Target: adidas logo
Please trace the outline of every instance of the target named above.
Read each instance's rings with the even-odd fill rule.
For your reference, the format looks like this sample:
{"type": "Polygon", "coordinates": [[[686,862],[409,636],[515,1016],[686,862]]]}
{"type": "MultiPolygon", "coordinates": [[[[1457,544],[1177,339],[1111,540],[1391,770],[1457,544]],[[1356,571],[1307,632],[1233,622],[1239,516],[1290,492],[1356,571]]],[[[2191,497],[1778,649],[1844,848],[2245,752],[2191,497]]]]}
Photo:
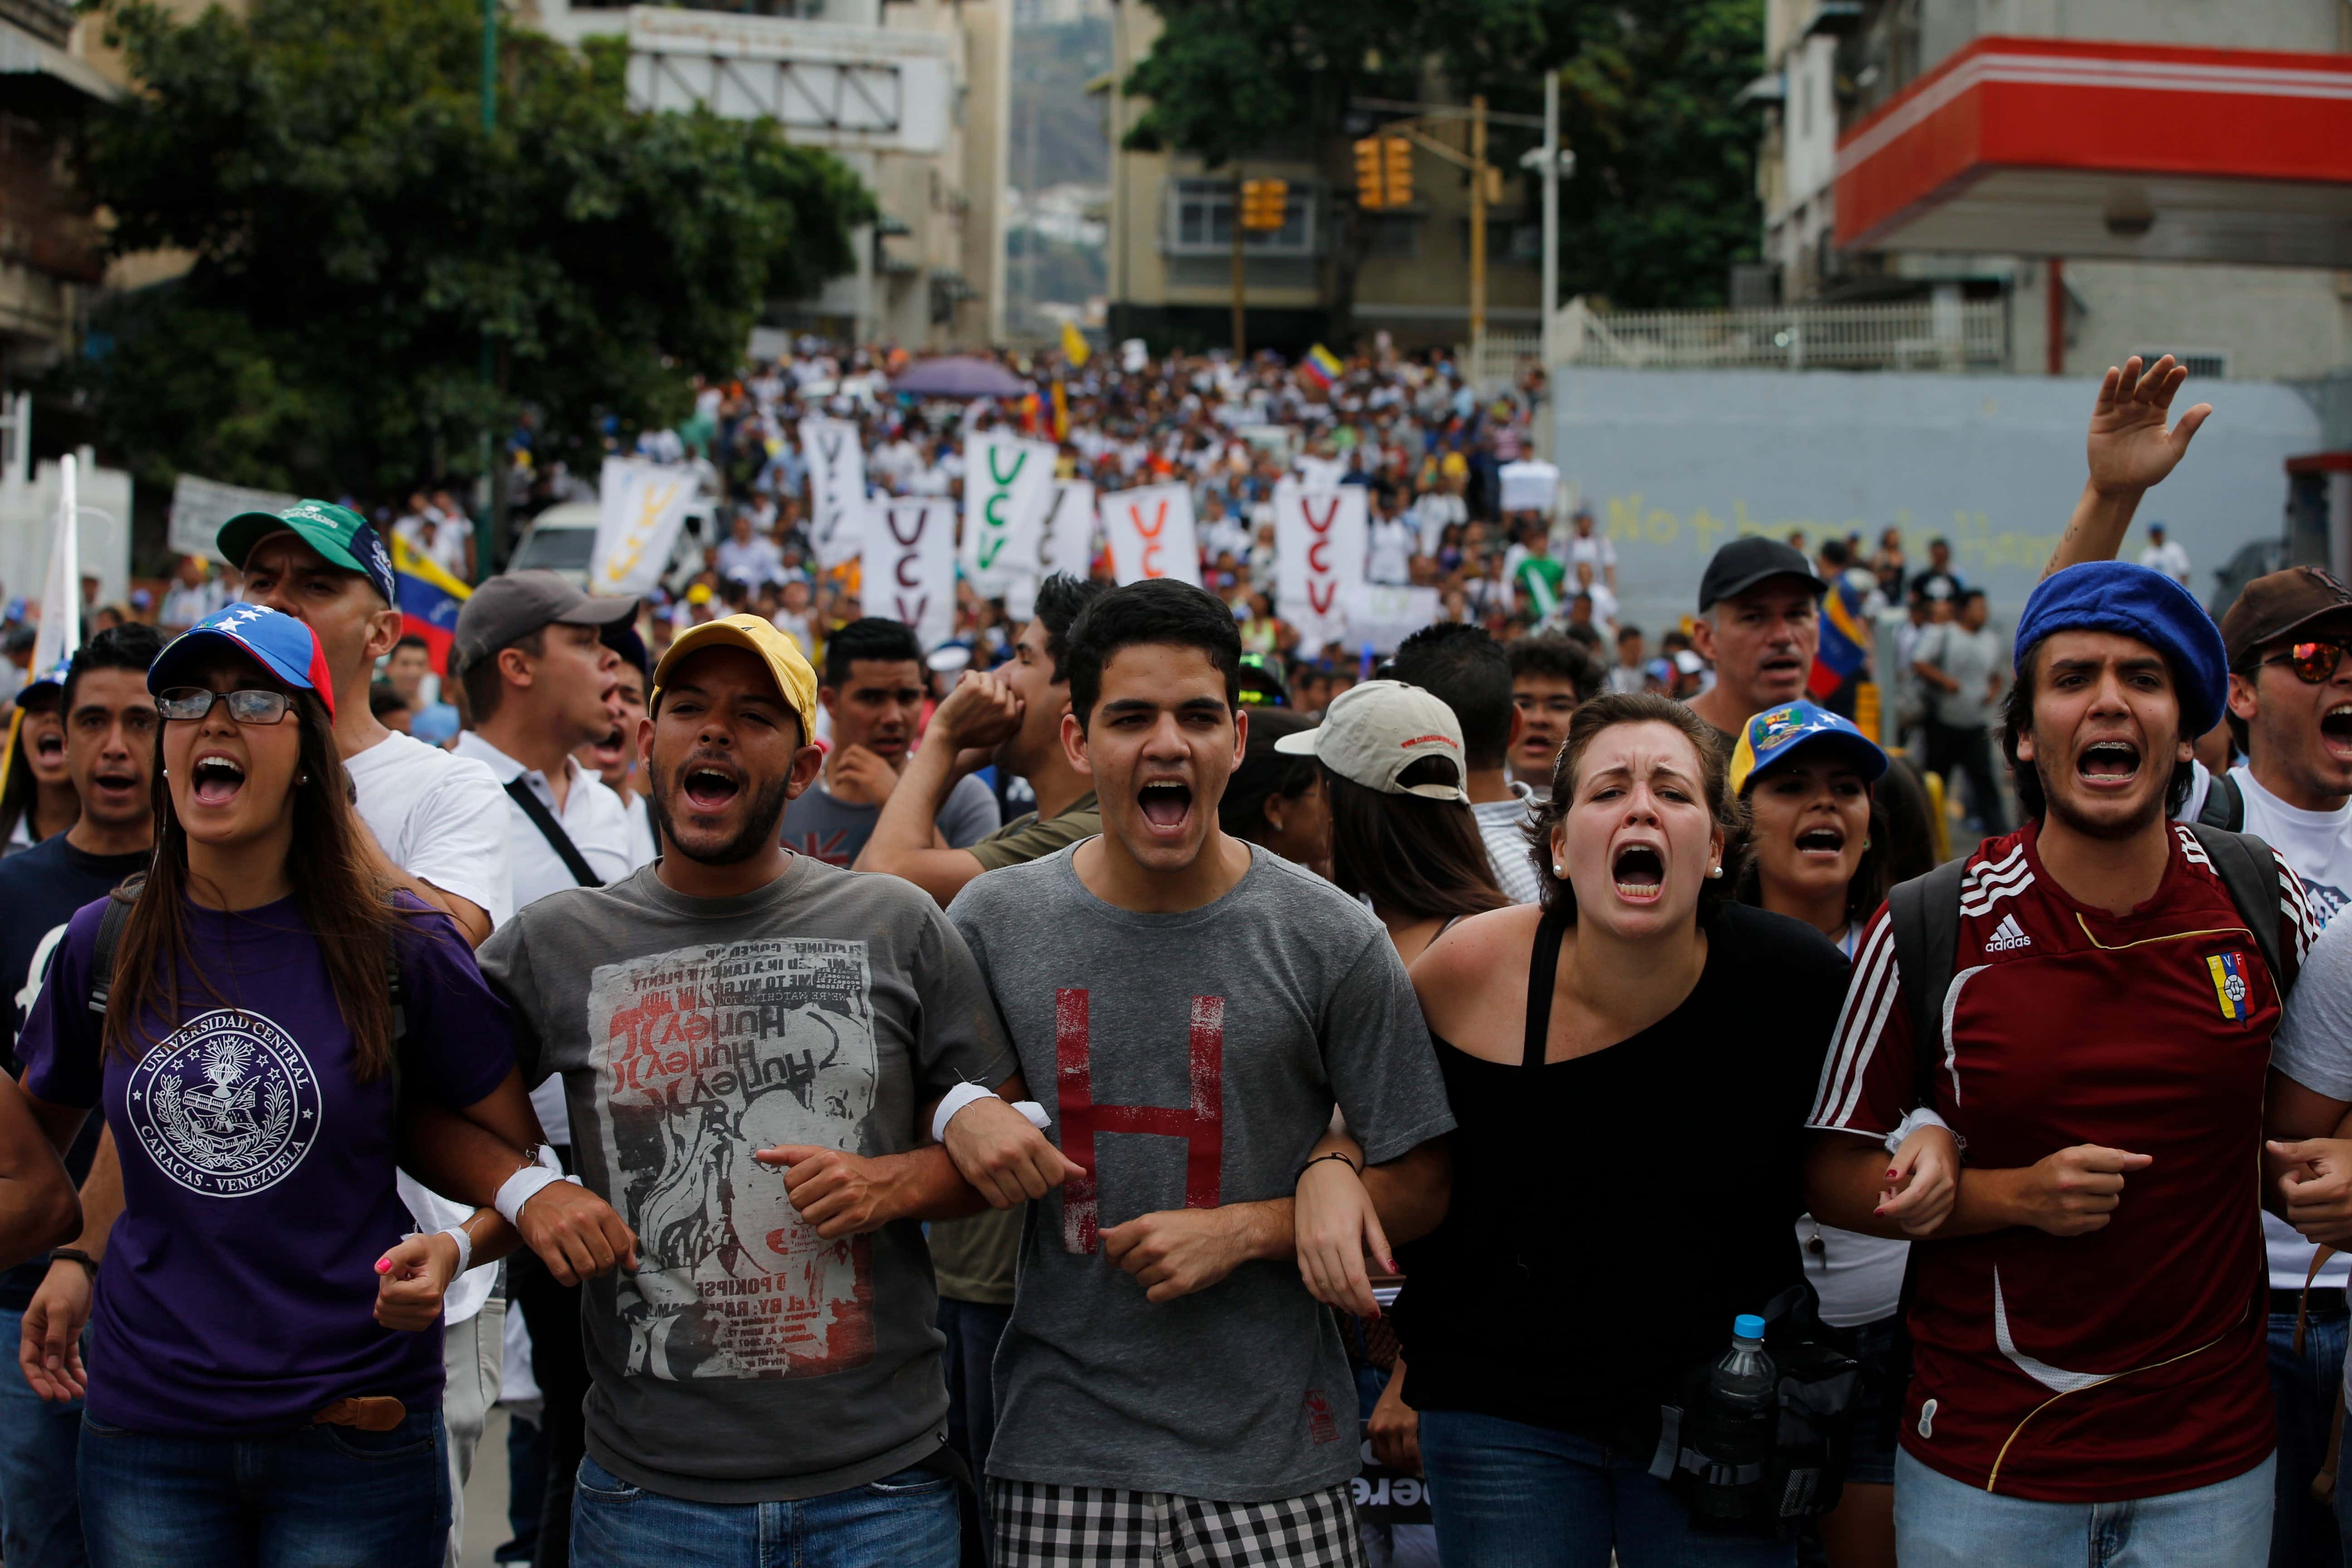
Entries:
{"type": "Polygon", "coordinates": [[[2008,951],[2032,946],[2032,940],[2019,925],[2013,912],[2004,916],[1992,935],[1984,942],[1984,950],[1990,952],[2008,951]]]}

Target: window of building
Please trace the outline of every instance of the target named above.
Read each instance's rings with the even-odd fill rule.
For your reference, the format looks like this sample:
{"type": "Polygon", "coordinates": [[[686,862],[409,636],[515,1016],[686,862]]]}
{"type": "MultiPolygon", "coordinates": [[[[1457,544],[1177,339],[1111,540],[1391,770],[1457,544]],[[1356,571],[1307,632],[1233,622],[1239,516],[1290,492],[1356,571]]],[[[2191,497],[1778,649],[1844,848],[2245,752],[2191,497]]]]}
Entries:
{"type": "MultiPolygon", "coordinates": [[[[1166,181],[1165,249],[1171,255],[1231,254],[1235,193],[1231,179],[1184,179],[1166,181]]],[[[1280,230],[1245,235],[1244,252],[1251,255],[1307,257],[1320,254],[1320,235],[1317,218],[1316,186],[1292,181],[1285,211],[1285,225],[1280,230]]]]}
{"type": "Polygon", "coordinates": [[[2187,370],[2191,380],[2226,379],[2228,375],[2228,355],[2223,352],[2158,348],[2137,351],[2145,365],[2152,366],[2165,353],[2171,353],[2179,363],[2187,370]]]}

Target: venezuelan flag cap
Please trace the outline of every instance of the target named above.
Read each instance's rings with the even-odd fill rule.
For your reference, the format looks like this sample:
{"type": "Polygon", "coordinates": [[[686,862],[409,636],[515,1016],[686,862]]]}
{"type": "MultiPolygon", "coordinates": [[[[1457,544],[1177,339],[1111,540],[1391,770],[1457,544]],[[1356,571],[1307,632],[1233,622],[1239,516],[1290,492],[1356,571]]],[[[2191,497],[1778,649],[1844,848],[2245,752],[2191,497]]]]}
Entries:
{"type": "Polygon", "coordinates": [[[1846,761],[1866,784],[1875,782],[1890,766],[1885,753],[1849,720],[1802,700],[1753,715],[1742,728],[1729,767],[1729,785],[1738,795],[1759,777],[1794,762],[1801,754],[1821,755],[1826,752],[1846,761]]]}
{"type": "Polygon", "coordinates": [[[218,611],[194,625],[163,648],[147,674],[150,693],[158,694],[185,682],[187,668],[224,641],[259,662],[269,675],[290,688],[315,691],[332,718],[334,706],[331,677],[321,648],[307,624],[266,606],[241,603],[218,611]]]}

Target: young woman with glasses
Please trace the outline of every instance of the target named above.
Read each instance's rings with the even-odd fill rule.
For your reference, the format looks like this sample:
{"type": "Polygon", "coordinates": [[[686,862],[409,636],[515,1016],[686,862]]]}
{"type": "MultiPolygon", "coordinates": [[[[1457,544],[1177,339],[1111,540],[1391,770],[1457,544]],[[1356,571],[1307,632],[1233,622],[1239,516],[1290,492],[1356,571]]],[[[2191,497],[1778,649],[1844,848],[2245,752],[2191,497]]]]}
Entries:
{"type": "Polygon", "coordinates": [[[523,1151],[539,1138],[511,1054],[508,1018],[446,919],[373,873],[331,737],[331,692],[317,643],[299,621],[241,605],[207,618],[166,647],[148,675],[160,713],[154,868],[142,883],[74,916],[20,1042],[26,1093],[51,1143],[63,1148],[93,1106],[104,1114],[121,1159],[120,1195],[85,1194],[87,1272],[57,1268],[27,1319],[24,1366],[37,1393],[87,1395],[79,1463],[87,1546],[97,1568],[335,1562],[425,1568],[443,1558],[449,1507],[439,1408],[444,1373],[438,1335],[439,1293],[456,1273],[511,1248],[517,1234],[489,1208],[452,1230],[415,1238],[394,1189],[395,1158],[461,1202],[502,1202],[550,1265],[598,1272],[628,1256],[632,1238],[610,1209],[576,1187],[548,1186],[523,1151]],[[92,1324],[87,1369],[75,1348],[83,1321],[92,1324]],[[101,929],[113,954],[101,973],[101,929]]]}

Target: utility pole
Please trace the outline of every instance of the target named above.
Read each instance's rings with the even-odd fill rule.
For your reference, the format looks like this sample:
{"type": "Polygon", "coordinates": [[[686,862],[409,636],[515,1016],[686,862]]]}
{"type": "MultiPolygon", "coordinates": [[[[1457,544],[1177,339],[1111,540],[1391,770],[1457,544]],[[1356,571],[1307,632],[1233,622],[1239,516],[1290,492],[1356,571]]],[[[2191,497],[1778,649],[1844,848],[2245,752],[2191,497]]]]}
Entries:
{"type": "Polygon", "coordinates": [[[1552,314],[1557,307],[1558,271],[1559,143],[1559,72],[1555,68],[1545,73],[1542,208],[1541,305],[1538,322],[1538,357],[1548,375],[1550,366],[1552,314]]]}
{"type": "Polygon", "coordinates": [[[1245,270],[1244,240],[1247,223],[1252,215],[1245,202],[1246,193],[1240,163],[1234,162],[1231,224],[1232,244],[1231,263],[1233,352],[1236,369],[1246,363],[1245,324],[1245,270]]]}
{"type": "Polygon", "coordinates": [[[1471,101],[1470,156],[1471,195],[1469,305],[1470,334],[1474,351],[1485,335],[1486,305],[1486,201],[1489,173],[1486,164],[1487,118],[1486,96],[1475,94],[1471,101]]]}
{"type": "MultiPolygon", "coordinates": [[[[486,422],[480,435],[479,459],[487,493],[476,521],[477,578],[487,578],[502,564],[500,544],[504,535],[507,509],[506,487],[495,467],[497,446],[489,422],[486,422]]],[[[480,112],[487,163],[497,122],[498,0],[483,0],[480,112]]],[[[487,394],[495,390],[494,353],[487,325],[480,342],[480,375],[487,394]]]]}

